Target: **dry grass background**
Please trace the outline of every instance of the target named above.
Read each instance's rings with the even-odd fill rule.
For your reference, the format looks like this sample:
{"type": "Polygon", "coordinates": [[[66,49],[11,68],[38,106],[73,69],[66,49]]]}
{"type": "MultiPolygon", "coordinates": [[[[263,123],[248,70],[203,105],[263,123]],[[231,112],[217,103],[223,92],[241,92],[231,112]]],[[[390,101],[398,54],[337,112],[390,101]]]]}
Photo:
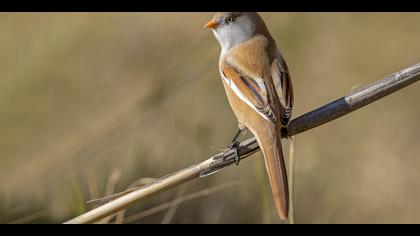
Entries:
{"type": "MultiPolygon", "coordinates": [[[[202,13],[1,13],[0,18],[0,223],[59,223],[87,210],[85,201],[111,191],[121,191],[141,177],[158,177],[204,159],[227,145],[236,129],[236,122],[227,102],[217,69],[219,49],[213,35],[201,27],[213,14],[202,13]]],[[[297,223],[419,223],[420,171],[419,147],[420,129],[419,83],[350,115],[296,137],[296,177],[295,214],[297,223]]],[[[420,13],[262,13],[289,64],[296,92],[295,117],[345,94],[355,86],[369,83],[420,61],[420,13]]],[[[131,217],[133,223],[277,223],[260,153],[258,157],[243,161],[239,167],[229,169],[209,178],[191,182],[180,189],[167,192],[129,209],[126,213],[128,217],[178,197],[238,180],[240,184],[183,203],[175,207],[136,219],[131,217]]]]}

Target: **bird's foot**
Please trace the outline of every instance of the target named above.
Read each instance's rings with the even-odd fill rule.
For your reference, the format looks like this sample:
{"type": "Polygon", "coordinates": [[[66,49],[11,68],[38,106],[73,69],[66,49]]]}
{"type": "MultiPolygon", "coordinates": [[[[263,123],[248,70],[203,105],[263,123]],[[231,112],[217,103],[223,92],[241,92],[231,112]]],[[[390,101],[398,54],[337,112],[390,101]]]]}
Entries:
{"type": "Polygon", "coordinates": [[[238,147],[240,143],[241,142],[235,141],[230,144],[229,149],[233,150],[235,155],[234,159],[236,166],[238,166],[240,161],[240,156],[238,151],[238,147]]]}

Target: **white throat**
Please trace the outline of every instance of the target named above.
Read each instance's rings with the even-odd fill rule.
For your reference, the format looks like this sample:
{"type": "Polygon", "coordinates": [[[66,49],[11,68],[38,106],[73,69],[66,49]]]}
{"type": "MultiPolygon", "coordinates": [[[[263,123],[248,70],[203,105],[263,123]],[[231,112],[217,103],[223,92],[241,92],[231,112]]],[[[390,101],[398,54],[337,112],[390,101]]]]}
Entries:
{"type": "Polygon", "coordinates": [[[249,26],[249,28],[240,28],[237,26],[232,26],[228,27],[223,27],[212,30],[215,36],[221,47],[222,53],[223,54],[224,53],[233,47],[234,47],[240,44],[249,39],[253,36],[253,32],[254,28],[255,27],[249,26]]]}
{"type": "Polygon", "coordinates": [[[226,39],[226,37],[222,37],[221,34],[220,36],[216,30],[212,30],[215,37],[219,43],[219,44],[221,47],[221,55],[225,54],[232,46],[230,41],[226,39]]]}

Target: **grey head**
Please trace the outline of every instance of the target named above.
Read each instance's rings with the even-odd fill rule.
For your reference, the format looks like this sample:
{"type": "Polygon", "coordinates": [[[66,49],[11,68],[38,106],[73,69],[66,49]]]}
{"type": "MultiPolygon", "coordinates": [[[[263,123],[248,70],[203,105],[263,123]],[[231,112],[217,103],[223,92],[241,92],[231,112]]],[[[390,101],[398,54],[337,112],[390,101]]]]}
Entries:
{"type": "Polygon", "coordinates": [[[222,49],[222,53],[226,51],[233,47],[246,41],[257,35],[261,34],[265,36],[270,40],[273,40],[263,20],[259,14],[255,12],[222,12],[214,15],[211,21],[210,21],[204,26],[212,30],[222,49]]]}

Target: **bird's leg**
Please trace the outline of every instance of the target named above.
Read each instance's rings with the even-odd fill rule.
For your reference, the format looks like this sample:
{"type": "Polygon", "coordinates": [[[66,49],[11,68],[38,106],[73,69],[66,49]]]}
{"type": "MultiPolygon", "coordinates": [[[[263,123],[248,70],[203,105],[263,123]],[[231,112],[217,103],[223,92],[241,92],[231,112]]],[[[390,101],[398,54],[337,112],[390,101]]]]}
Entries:
{"type": "Polygon", "coordinates": [[[243,131],[242,129],[238,129],[234,136],[234,138],[232,140],[230,147],[236,146],[236,145],[240,143],[237,141],[237,140],[242,132],[243,131]]]}
{"type": "Polygon", "coordinates": [[[240,134],[241,134],[243,130],[242,129],[238,129],[238,130],[234,136],[234,137],[230,145],[229,144],[229,149],[230,149],[234,150],[235,156],[235,163],[238,167],[240,161],[240,157],[238,152],[238,148],[237,148],[239,145],[241,143],[236,140],[238,139],[240,134]]]}

